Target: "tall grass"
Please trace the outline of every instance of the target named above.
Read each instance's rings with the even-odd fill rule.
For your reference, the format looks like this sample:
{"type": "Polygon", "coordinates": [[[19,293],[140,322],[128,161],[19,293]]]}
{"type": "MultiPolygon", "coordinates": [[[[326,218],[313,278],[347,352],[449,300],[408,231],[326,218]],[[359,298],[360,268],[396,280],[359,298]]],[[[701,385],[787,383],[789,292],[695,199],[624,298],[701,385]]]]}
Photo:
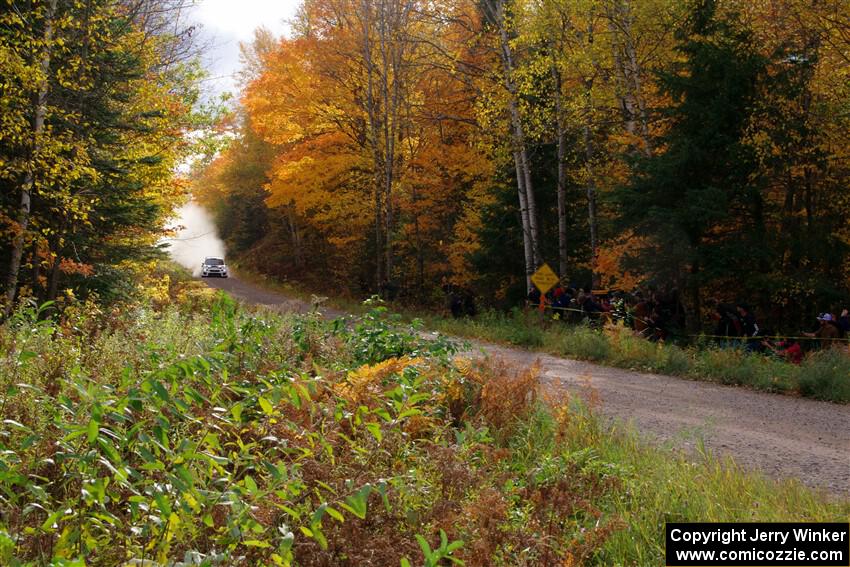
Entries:
{"type": "Polygon", "coordinates": [[[686,347],[649,341],[634,335],[626,328],[611,326],[602,330],[583,325],[570,325],[543,319],[539,313],[516,310],[508,314],[488,311],[473,319],[450,320],[438,317],[427,318],[428,326],[455,335],[493,341],[633,370],[679,376],[691,379],[745,386],[764,391],[799,394],[807,397],[841,403],[850,403],[850,356],[845,347],[820,350],[809,354],[800,365],[793,365],[775,357],[746,352],[739,348],[721,348],[709,345],[686,347]]]}
{"type": "MultiPolygon", "coordinates": [[[[68,307],[60,320],[45,319],[36,309],[24,309],[0,330],[0,403],[4,417],[0,434],[0,565],[155,565],[399,565],[402,559],[433,566],[450,559],[470,566],[563,564],[660,565],[663,555],[663,523],[672,520],[840,520],[850,514],[850,504],[832,501],[795,483],[776,483],[704,454],[688,457],[645,445],[632,433],[603,425],[580,399],[541,402],[536,371],[454,358],[455,346],[444,340],[430,341],[379,307],[352,321],[327,322],[314,315],[285,316],[242,308],[227,298],[201,291],[182,294],[181,303],[169,306],[129,305],[105,314],[92,304],[68,307]]],[[[612,341],[625,360],[645,359],[644,345],[612,341]]],[[[666,353],[654,356],[662,364],[675,364],[666,353]]],[[[595,335],[582,330],[577,336],[597,342],[595,335]]]]}
{"type": "MultiPolygon", "coordinates": [[[[663,565],[664,551],[663,535],[665,522],[720,522],[743,521],[755,522],[830,521],[835,518],[845,519],[850,510],[850,503],[833,504],[795,480],[778,481],[770,480],[759,474],[743,470],[730,459],[719,459],[700,447],[697,453],[690,455],[665,450],[644,443],[633,430],[604,425],[590,414],[560,427],[558,438],[563,443],[562,450],[587,467],[608,467],[623,483],[617,498],[606,502],[606,509],[624,521],[624,529],[615,532],[596,558],[601,565],[663,565]]],[[[551,413],[543,412],[538,417],[537,433],[557,428],[551,413]]]]}

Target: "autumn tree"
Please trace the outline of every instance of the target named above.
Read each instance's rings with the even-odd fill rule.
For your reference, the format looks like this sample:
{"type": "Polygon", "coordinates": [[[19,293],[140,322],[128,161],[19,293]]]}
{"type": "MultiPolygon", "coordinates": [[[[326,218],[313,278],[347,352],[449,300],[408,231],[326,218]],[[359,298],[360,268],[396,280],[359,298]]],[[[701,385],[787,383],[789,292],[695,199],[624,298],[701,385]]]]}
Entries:
{"type": "Polygon", "coordinates": [[[62,276],[86,276],[75,283],[105,293],[115,288],[117,274],[126,273],[132,259],[150,258],[163,223],[175,204],[183,198],[183,188],[174,182],[174,170],[185,148],[183,131],[196,96],[197,69],[185,58],[187,35],[161,24],[171,9],[180,9],[179,0],[152,0],[130,4],[113,0],[94,0],[72,3],[46,1],[20,5],[10,1],[11,10],[3,13],[2,60],[14,71],[3,84],[2,100],[14,110],[0,134],[11,143],[4,145],[0,182],[4,187],[3,208],[11,211],[13,194],[19,195],[15,214],[6,217],[7,234],[11,241],[5,307],[7,314],[22,283],[21,267],[30,274],[28,292],[47,298],[55,297],[62,276]]]}
{"type": "Polygon", "coordinates": [[[295,38],[280,40],[276,48],[251,60],[258,71],[247,86],[243,100],[250,129],[274,148],[275,157],[267,172],[268,205],[290,228],[289,247],[294,250],[305,248],[297,240],[308,233],[320,239],[311,239],[311,265],[327,265],[336,280],[356,280],[373,289],[397,285],[401,275],[421,290],[430,273],[441,279],[451,272],[446,257],[465,191],[487,174],[487,163],[469,143],[473,125],[471,96],[453,72],[457,63],[449,54],[454,40],[432,34],[451,25],[451,16],[437,13],[434,8],[411,3],[387,3],[364,6],[322,0],[305,4],[297,23],[295,38]]]}

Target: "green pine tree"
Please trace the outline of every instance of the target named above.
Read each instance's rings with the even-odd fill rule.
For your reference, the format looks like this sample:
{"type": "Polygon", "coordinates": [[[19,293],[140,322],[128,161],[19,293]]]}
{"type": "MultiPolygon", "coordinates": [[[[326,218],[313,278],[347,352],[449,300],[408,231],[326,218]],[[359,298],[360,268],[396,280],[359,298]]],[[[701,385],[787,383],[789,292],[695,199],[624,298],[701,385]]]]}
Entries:
{"type": "Polygon", "coordinates": [[[677,35],[682,60],[659,77],[661,89],[673,102],[664,115],[670,126],[655,144],[662,149],[656,156],[638,158],[632,181],[615,193],[624,225],[650,238],[654,245],[637,259],[660,282],[676,282],[689,293],[692,327],[698,323],[701,293],[704,286],[758,261],[759,248],[756,244],[762,198],[758,186],[758,164],[753,151],[746,141],[746,132],[764,82],[767,62],[755,50],[752,34],[732,16],[719,16],[713,0],[698,0],[691,6],[689,18],[677,35]]]}

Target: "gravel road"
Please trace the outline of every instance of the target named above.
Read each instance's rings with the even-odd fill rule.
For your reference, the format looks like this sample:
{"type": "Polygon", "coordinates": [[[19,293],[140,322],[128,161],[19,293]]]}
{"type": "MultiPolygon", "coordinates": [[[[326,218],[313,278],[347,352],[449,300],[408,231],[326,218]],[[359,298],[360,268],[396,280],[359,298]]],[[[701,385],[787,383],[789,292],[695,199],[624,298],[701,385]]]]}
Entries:
{"type": "MultiPolygon", "coordinates": [[[[659,375],[635,372],[485,343],[475,343],[475,348],[520,365],[540,362],[545,385],[562,385],[574,390],[592,387],[601,400],[601,412],[610,418],[632,424],[644,435],[658,442],[685,449],[693,448],[701,439],[714,454],[731,456],[743,466],[760,470],[775,478],[797,477],[808,485],[845,497],[850,495],[850,406],[829,403],[659,375]]],[[[277,294],[232,277],[205,280],[210,286],[222,289],[247,302],[271,306],[277,309],[304,312],[310,308],[304,302],[277,294]]],[[[325,310],[327,317],[341,315],[339,311],[325,310]]]]}

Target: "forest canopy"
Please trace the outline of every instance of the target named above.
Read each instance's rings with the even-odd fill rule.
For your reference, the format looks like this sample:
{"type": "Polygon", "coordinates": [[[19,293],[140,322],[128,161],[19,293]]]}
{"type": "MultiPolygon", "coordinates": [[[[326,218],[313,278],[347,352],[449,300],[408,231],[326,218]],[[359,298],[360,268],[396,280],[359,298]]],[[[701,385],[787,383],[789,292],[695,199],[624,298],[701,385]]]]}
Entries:
{"type": "Polygon", "coordinates": [[[417,1],[305,0],[287,38],[260,29],[253,44],[244,47],[244,88],[238,109],[223,126],[232,132],[232,142],[194,180],[196,198],[213,210],[230,250],[247,267],[338,293],[379,291],[420,303],[435,301],[447,285],[470,288],[490,304],[514,305],[525,299],[529,275],[547,261],[565,284],[588,289],[649,287],[677,291],[692,321],[699,321],[707,299],[733,301],[743,297],[763,312],[795,326],[826,306],[847,300],[850,271],[850,160],[850,5],[846,0],[800,1],[546,0],[417,1]]]}

